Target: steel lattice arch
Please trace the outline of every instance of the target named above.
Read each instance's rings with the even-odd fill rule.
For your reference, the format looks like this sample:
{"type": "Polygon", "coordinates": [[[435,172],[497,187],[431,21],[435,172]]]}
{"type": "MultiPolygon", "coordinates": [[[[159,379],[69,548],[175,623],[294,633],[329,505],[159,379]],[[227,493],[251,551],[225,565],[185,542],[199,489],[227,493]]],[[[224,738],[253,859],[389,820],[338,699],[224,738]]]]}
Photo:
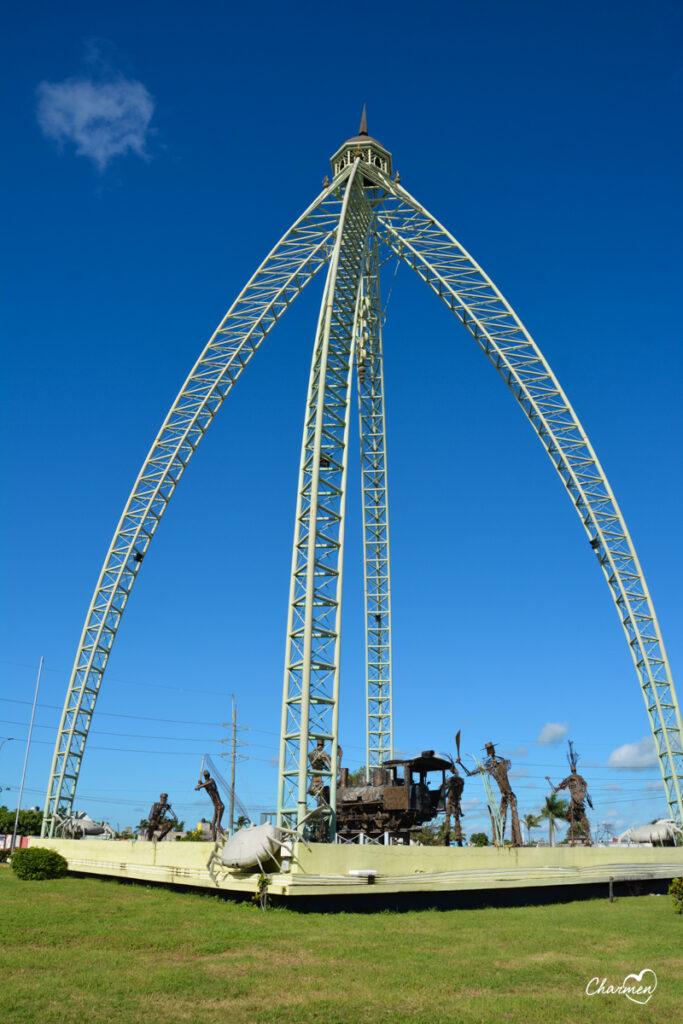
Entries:
{"type": "Polygon", "coordinates": [[[304,287],[326,266],[327,275],[315,338],[305,415],[298,484],[285,655],[278,793],[278,822],[297,828],[311,809],[309,745],[320,738],[330,747],[330,766],[314,770],[329,787],[333,830],[335,809],[344,534],[351,398],[355,370],[360,431],[365,576],[367,770],[392,757],[391,585],[379,267],[394,256],[412,269],[460,321],[507,384],[551,460],[580,519],[619,614],[647,711],[672,819],[683,821],[683,729],[672,677],[654,608],[627,526],[595,452],[568,399],[542,353],[495,285],[457,240],[392,177],[391,153],[368,135],[364,113],[359,135],[347,141],[332,158],[332,180],[269,254],[231,306],[196,362],[154,440],[122,513],[93,594],[75,658],[56,741],[46,797],[43,833],[53,835],[57,809],[71,812],[88,734],[101,683],[128,598],[159,524],[178,483],[216,413],[264,339],[304,287]]]}

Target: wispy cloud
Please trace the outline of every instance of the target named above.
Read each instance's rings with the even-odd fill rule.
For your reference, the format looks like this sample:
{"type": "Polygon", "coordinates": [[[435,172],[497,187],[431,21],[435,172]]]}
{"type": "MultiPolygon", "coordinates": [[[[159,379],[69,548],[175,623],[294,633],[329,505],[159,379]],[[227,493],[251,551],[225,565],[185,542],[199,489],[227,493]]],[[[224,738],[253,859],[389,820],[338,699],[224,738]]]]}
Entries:
{"type": "Polygon", "coordinates": [[[515,759],[529,756],[529,751],[527,747],[520,746],[510,750],[505,750],[504,753],[512,759],[515,759]]]}
{"type": "Polygon", "coordinates": [[[544,725],[535,741],[536,745],[558,745],[568,734],[568,722],[558,723],[549,722],[544,725]]]}
{"type": "Polygon", "coordinates": [[[647,770],[657,766],[658,762],[654,742],[651,736],[647,736],[636,742],[623,745],[613,751],[609,756],[607,763],[608,768],[620,770],[626,769],[633,770],[647,770]]]}
{"type": "Polygon", "coordinates": [[[41,82],[37,88],[37,119],[43,134],[61,145],[73,143],[77,155],[87,157],[101,173],[115,157],[131,153],[148,160],[147,144],[151,121],[155,107],[153,98],[142,83],[118,75],[101,81],[93,77],[73,77],[57,83],[41,82]]]}
{"type": "Polygon", "coordinates": [[[463,800],[461,805],[464,812],[471,811],[480,806],[481,802],[480,799],[475,797],[476,798],[467,799],[463,800]]]}
{"type": "Polygon", "coordinates": [[[522,767],[511,770],[509,774],[510,778],[523,778],[529,776],[529,769],[522,767]]]}
{"type": "Polygon", "coordinates": [[[644,790],[647,792],[656,792],[663,793],[663,784],[661,780],[649,780],[645,785],[644,790]]]}
{"type": "Polygon", "coordinates": [[[624,788],[620,785],[615,783],[611,783],[604,786],[604,791],[620,791],[624,788]]]}

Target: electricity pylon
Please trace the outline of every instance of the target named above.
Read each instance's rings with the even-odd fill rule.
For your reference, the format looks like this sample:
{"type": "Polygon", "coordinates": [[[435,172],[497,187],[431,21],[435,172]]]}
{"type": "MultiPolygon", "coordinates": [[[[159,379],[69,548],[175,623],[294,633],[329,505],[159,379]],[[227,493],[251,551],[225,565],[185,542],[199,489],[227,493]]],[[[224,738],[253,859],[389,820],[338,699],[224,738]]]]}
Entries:
{"type": "Polygon", "coordinates": [[[650,595],[624,519],[593,448],[559,382],[523,324],[490,279],[453,236],[392,177],[392,155],[368,134],[364,111],[358,135],[344,143],[332,158],[332,180],[266,258],[229,310],[197,361],[160,429],[124,508],[93,596],[80,641],[56,741],[45,806],[44,831],[52,835],[58,806],[71,810],[87,736],[101,682],[125,606],[159,522],[188,463],[225,398],[273,326],[311,279],[325,266],[329,268],[315,338],[304,425],[294,537],[286,649],[277,816],[282,824],[297,826],[309,812],[311,779],[318,775],[328,787],[334,828],[338,718],[343,551],[352,378],[356,366],[360,417],[364,524],[368,766],[383,763],[392,750],[391,609],[379,267],[391,255],[406,263],[449,308],[503,378],[542,443],[577,512],[618,611],[645,702],[671,815],[683,822],[683,728],[670,669],[650,595]],[[312,742],[322,740],[330,762],[314,769],[308,757],[312,742]]]}

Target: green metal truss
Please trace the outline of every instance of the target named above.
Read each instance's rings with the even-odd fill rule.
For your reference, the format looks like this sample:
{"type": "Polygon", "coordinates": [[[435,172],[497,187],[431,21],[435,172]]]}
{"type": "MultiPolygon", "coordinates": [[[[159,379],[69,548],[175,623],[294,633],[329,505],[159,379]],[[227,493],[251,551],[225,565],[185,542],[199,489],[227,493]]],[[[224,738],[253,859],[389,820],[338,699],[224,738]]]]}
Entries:
{"type": "Polygon", "coordinates": [[[393,758],[391,606],[390,556],[382,340],[382,312],[380,304],[378,240],[374,233],[367,249],[366,264],[361,284],[356,353],[362,490],[366,648],[366,770],[368,780],[372,769],[393,758]]]}
{"type": "Polygon", "coordinates": [[[311,775],[326,775],[334,828],[344,525],[352,368],[355,358],[359,373],[365,555],[368,668],[368,764],[379,763],[391,749],[391,641],[388,516],[378,266],[391,252],[413,269],[457,317],[501,375],[545,448],[580,518],[616,606],[633,659],[652,730],[671,816],[683,822],[683,729],[671,673],[650,595],[625,522],[595,452],[550,367],[511,307],[471,256],[391,175],[391,154],[368,136],[362,125],[360,133],[333,156],[334,179],[277,245],[236,300],[195,365],[158,434],[125,507],[97,583],[78,648],[57,737],[45,805],[44,831],[52,835],[58,806],[71,811],[88,732],[100,685],[125,606],[152,538],[180,478],[217,411],[251,357],[289,304],[324,265],[329,265],[310,378],[299,479],[287,637],[278,800],[280,820],[300,824],[313,803],[308,794],[311,775]],[[325,772],[310,770],[309,743],[322,738],[332,762],[325,772]]]}
{"type": "Polygon", "coordinates": [[[338,229],[341,202],[339,182],[327,187],[274,248],[234,302],[197,361],[170,410],[146,458],[118,524],[92,598],[76,654],[56,741],[46,795],[43,834],[54,835],[55,813],[60,806],[71,812],[87,737],[100,686],[125,607],[154,534],[179,481],[220,406],[268,333],[300,292],[328,261],[338,229]]]}
{"type": "Polygon", "coordinates": [[[671,672],[655,611],[627,526],[595,452],[559,382],[523,324],[487,275],[444,227],[396,182],[391,182],[373,167],[365,175],[384,191],[375,208],[379,238],[421,277],[463,324],[498,371],[532,425],[558,473],[579,516],[613,597],[629,646],[647,710],[671,817],[683,821],[683,727],[671,672]]]}
{"type": "Polygon", "coordinates": [[[327,768],[318,766],[313,774],[330,786],[331,829],[335,830],[336,782],[343,551],[354,334],[360,283],[371,212],[358,171],[358,164],[354,164],[346,186],[338,233],[331,260],[320,313],[310,377],[301,453],[287,631],[278,794],[278,826],[297,827],[308,814],[309,764],[309,741],[322,740],[331,759],[327,768]]]}

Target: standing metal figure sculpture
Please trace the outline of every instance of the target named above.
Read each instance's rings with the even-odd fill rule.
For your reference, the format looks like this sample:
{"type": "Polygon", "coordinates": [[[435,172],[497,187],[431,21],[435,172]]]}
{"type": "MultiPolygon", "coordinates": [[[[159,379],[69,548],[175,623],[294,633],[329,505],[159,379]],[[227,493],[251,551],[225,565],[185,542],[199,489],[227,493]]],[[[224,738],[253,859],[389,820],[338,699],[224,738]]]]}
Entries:
{"type": "Polygon", "coordinates": [[[341,746],[337,745],[337,766],[335,772],[331,756],[324,748],[324,742],[323,738],[318,738],[315,748],[309,752],[308,757],[310,769],[313,773],[307,790],[307,794],[316,798],[316,813],[309,815],[310,820],[307,827],[310,838],[316,841],[326,841],[329,837],[329,826],[333,816],[330,800],[331,787],[336,788],[341,772],[341,762],[343,754],[341,746]]]}
{"type": "Polygon", "coordinates": [[[555,787],[547,776],[546,778],[555,794],[564,788],[569,791],[570,796],[569,823],[570,821],[569,836],[572,846],[576,839],[583,839],[585,845],[591,846],[590,828],[585,809],[585,801],[593,809],[592,802],[587,790],[587,784],[584,778],[577,773],[578,753],[574,750],[572,741],[569,741],[569,751],[567,758],[570,768],[570,774],[555,787]]]}
{"type": "MultiPolygon", "coordinates": [[[[502,824],[502,833],[501,840],[503,840],[506,825],[508,805],[510,809],[512,846],[522,846],[522,839],[517,810],[517,803],[516,796],[512,790],[508,776],[511,765],[510,761],[496,754],[494,744],[490,742],[484,746],[488,757],[477,769],[470,771],[462,762],[458,756],[457,761],[469,777],[484,772],[496,781],[501,794],[500,813],[502,824]]],[[[496,833],[495,823],[491,814],[494,838],[496,833]]]]}
{"type": "Polygon", "coordinates": [[[214,810],[214,814],[211,824],[212,840],[216,842],[218,833],[223,834],[224,830],[221,826],[221,821],[225,808],[220,796],[215,780],[211,778],[209,771],[205,770],[203,773],[204,781],[200,778],[194,790],[205,789],[212,802],[214,810]]]}
{"type": "MultiPolygon", "coordinates": [[[[316,747],[308,754],[308,758],[311,769],[315,772],[324,772],[331,773],[332,768],[332,764],[330,756],[324,748],[324,740],[318,739],[316,747]]],[[[329,786],[325,786],[324,779],[322,774],[314,774],[307,791],[309,795],[316,797],[318,805],[323,801],[329,804],[329,786]]]]}
{"type": "Polygon", "coordinates": [[[168,801],[168,794],[161,792],[159,801],[154,803],[149,813],[147,832],[147,841],[155,840],[160,842],[172,829],[177,822],[177,818],[168,801]],[[158,832],[158,836],[154,834],[158,832]]]}
{"type": "Polygon", "coordinates": [[[312,814],[308,829],[309,837],[314,841],[325,841],[328,837],[331,814],[330,801],[330,782],[332,774],[332,761],[330,755],[324,748],[324,740],[319,737],[315,748],[309,752],[308,757],[310,768],[314,773],[326,773],[312,775],[307,793],[316,799],[316,812],[312,814]]]}
{"type": "Polygon", "coordinates": [[[463,837],[461,823],[461,817],[463,813],[461,805],[461,799],[464,788],[464,780],[453,765],[452,773],[446,781],[444,789],[445,803],[445,828],[444,841],[446,846],[450,845],[451,825],[450,827],[451,815],[454,819],[454,830],[456,842],[460,848],[463,844],[463,837]]]}

